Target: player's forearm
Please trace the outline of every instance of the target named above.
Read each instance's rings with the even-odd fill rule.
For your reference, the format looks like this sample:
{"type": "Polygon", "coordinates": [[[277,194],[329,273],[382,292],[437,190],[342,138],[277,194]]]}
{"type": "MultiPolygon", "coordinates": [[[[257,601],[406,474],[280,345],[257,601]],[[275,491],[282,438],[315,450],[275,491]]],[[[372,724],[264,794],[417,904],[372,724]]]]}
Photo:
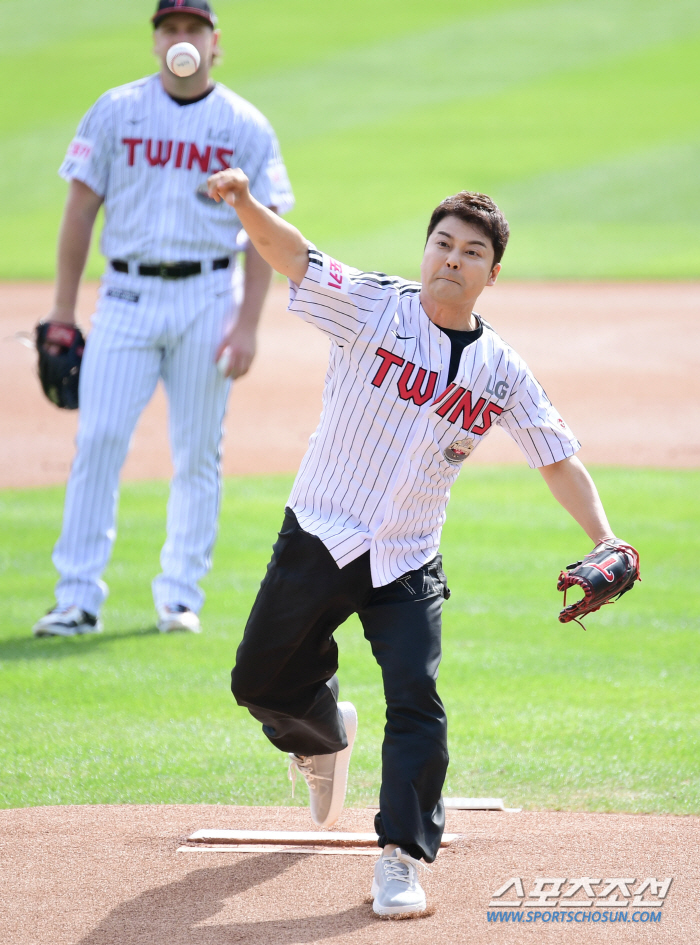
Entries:
{"type": "Polygon", "coordinates": [[[64,212],[58,241],[56,281],[54,303],[50,316],[50,320],[71,323],[75,320],[75,310],[80,281],[85,267],[95,221],[102,200],[81,182],[72,181],[64,212]]]}
{"type": "Polygon", "coordinates": [[[255,331],[257,327],[262,309],[270,284],[272,276],[272,267],[260,255],[254,246],[250,246],[246,252],[244,287],[244,293],[240,308],[237,322],[239,326],[255,331]]]}
{"type": "Polygon", "coordinates": [[[209,196],[218,201],[223,200],[234,208],[253,245],[265,261],[277,271],[298,283],[302,281],[308,268],[308,242],[298,230],[259,202],[250,194],[248,178],[239,167],[218,172],[208,179],[209,196]]]}
{"type": "Polygon", "coordinates": [[[275,213],[262,205],[249,194],[245,198],[239,199],[236,203],[235,209],[253,245],[261,257],[275,270],[299,283],[304,279],[308,265],[308,242],[298,230],[275,213]]]}
{"type": "Polygon", "coordinates": [[[577,522],[595,544],[606,538],[614,537],[595,485],[589,474],[577,457],[573,456],[562,461],[540,468],[540,472],[553,495],[562,506],[577,522]]]}

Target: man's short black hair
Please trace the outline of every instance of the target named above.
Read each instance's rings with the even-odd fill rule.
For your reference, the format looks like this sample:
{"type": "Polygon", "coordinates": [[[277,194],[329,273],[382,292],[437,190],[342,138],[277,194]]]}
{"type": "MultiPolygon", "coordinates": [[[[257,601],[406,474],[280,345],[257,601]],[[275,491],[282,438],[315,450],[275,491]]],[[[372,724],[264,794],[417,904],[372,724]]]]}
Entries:
{"type": "Polygon", "coordinates": [[[440,221],[447,216],[455,216],[481,230],[490,240],[494,250],[494,266],[501,261],[509,238],[509,225],[503,214],[493,200],[486,195],[476,192],[463,191],[445,199],[436,207],[431,216],[427,231],[426,242],[440,221]]]}

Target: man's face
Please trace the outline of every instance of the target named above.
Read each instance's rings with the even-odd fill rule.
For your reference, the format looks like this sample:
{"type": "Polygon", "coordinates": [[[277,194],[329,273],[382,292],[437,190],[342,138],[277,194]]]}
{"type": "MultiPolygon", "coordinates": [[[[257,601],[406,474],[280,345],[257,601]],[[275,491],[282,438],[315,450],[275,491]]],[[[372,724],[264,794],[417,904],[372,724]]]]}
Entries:
{"type": "Polygon", "coordinates": [[[181,42],[187,42],[195,46],[200,54],[202,66],[208,69],[218,45],[219,31],[213,30],[204,18],[195,15],[183,13],[172,13],[163,18],[154,31],[154,51],[163,68],[167,68],[165,61],[168,50],[175,44],[181,42]]]}
{"type": "Polygon", "coordinates": [[[455,216],[445,216],[437,225],[427,241],[421,265],[421,280],[423,289],[433,301],[449,304],[459,304],[461,300],[467,301],[476,298],[486,286],[494,284],[501,267],[499,263],[493,266],[494,252],[492,243],[483,231],[455,216]]]}

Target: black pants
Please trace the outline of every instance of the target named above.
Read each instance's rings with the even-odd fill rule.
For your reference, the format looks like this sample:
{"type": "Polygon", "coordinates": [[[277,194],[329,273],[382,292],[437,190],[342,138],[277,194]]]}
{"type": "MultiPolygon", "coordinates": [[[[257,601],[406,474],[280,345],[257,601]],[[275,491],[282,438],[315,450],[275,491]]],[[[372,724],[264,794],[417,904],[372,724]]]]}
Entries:
{"type": "Polygon", "coordinates": [[[304,755],[332,753],[346,747],[347,739],[337,707],[338,650],[332,633],[352,614],[357,612],[382,673],[387,707],[379,811],[375,820],[380,846],[395,842],[412,856],[432,862],[437,854],[444,828],[444,807],[441,794],[448,763],[445,710],[435,689],[441,653],[441,612],[443,600],[449,594],[439,555],[421,569],[409,572],[388,586],[372,588],[369,551],[340,570],[321,540],[301,529],[293,512],[287,508],[273,556],[249,617],[232,674],[232,690],[239,705],[247,707],[272,743],[281,750],[304,755]]]}

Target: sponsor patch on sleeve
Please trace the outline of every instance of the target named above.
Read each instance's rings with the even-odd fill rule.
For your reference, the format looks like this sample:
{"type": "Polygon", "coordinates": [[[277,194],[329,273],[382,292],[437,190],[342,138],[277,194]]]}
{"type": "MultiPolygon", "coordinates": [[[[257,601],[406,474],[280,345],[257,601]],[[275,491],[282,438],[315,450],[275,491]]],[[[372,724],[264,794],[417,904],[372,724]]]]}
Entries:
{"type": "Polygon", "coordinates": [[[71,142],[68,148],[66,156],[66,160],[80,164],[85,164],[90,159],[93,149],[93,142],[87,139],[79,137],[75,137],[71,142]]]}
{"type": "Polygon", "coordinates": [[[349,279],[348,270],[345,265],[324,253],[323,258],[323,265],[320,283],[320,287],[333,289],[341,293],[347,293],[349,286],[349,279]]]}

